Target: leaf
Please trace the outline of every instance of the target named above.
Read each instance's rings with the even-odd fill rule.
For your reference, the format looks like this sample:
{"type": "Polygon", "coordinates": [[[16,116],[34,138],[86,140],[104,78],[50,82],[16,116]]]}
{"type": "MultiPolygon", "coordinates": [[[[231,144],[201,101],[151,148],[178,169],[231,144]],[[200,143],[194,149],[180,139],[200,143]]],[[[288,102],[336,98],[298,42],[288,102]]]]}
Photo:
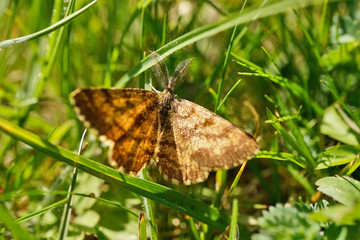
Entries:
{"type": "Polygon", "coordinates": [[[333,69],[336,66],[340,64],[344,65],[345,64],[353,60],[354,56],[354,51],[359,47],[360,43],[360,42],[356,40],[357,41],[348,42],[337,46],[329,51],[320,58],[320,63],[323,67],[329,71],[333,69]]]}
{"type": "Polygon", "coordinates": [[[350,118],[346,122],[344,118],[345,114],[340,114],[341,109],[336,107],[333,105],[325,109],[323,118],[322,122],[320,126],[320,132],[340,142],[350,145],[360,145],[359,137],[360,138],[359,134],[357,134],[350,128],[349,124],[350,118]]]}
{"type": "Polygon", "coordinates": [[[331,167],[346,164],[350,162],[355,159],[355,158],[360,152],[360,146],[341,145],[337,145],[329,148],[324,152],[318,155],[319,163],[315,170],[319,170],[324,169],[331,167]]]}
{"type": "Polygon", "coordinates": [[[311,220],[309,217],[309,213],[300,211],[300,210],[293,206],[285,206],[278,203],[275,207],[271,206],[268,211],[263,211],[263,217],[259,217],[259,224],[261,228],[259,234],[255,234],[252,236],[252,240],[275,239],[294,239],[292,240],[301,239],[322,239],[320,232],[321,228],[320,224],[311,220]]]}
{"type": "Polygon", "coordinates": [[[139,240],[147,240],[146,229],[146,224],[145,217],[144,213],[141,213],[138,220],[139,230],[138,228],[139,234],[139,240]]]}
{"type": "Polygon", "coordinates": [[[300,212],[311,213],[318,211],[319,211],[326,208],[329,204],[330,203],[326,200],[322,200],[322,201],[314,203],[315,204],[310,204],[310,205],[302,203],[296,202],[294,203],[294,207],[298,209],[300,212]]]}
{"type": "Polygon", "coordinates": [[[334,199],[339,202],[346,205],[352,205],[356,201],[360,201],[360,182],[354,179],[347,176],[337,176],[335,177],[327,177],[320,179],[315,183],[318,187],[318,190],[334,199]]]}
{"type": "Polygon", "coordinates": [[[310,217],[313,221],[324,222],[332,221],[338,224],[349,225],[354,225],[357,220],[360,220],[360,202],[359,202],[354,205],[340,205],[332,206],[315,213],[311,213],[310,217]]]}

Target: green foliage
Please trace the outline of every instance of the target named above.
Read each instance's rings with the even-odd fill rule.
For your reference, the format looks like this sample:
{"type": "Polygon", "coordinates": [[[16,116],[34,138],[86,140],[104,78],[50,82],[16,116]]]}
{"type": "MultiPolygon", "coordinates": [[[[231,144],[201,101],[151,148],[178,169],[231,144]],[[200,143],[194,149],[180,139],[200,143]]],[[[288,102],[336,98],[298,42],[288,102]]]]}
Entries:
{"type": "Polygon", "coordinates": [[[315,184],[319,186],[318,190],[331,197],[337,201],[341,203],[346,205],[350,205],[357,201],[360,201],[360,182],[352,178],[345,176],[339,176],[335,177],[326,177],[318,180],[315,184]]]}
{"type": "Polygon", "coordinates": [[[323,239],[320,233],[321,227],[319,223],[312,221],[309,217],[309,208],[305,210],[301,210],[293,206],[286,206],[278,204],[274,207],[270,206],[268,211],[263,211],[263,217],[259,218],[259,224],[261,228],[259,233],[253,235],[252,240],[278,239],[323,239]]]}
{"type": "Polygon", "coordinates": [[[325,199],[319,204],[310,205],[297,203],[293,206],[285,206],[278,204],[274,207],[270,207],[268,211],[263,211],[263,217],[259,218],[259,224],[261,228],[259,233],[252,236],[253,240],[287,239],[327,239],[358,239],[360,231],[359,230],[359,222],[352,221],[350,226],[346,226],[350,224],[349,220],[359,220],[359,215],[355,213],[359,210],[359,205],[355,208],[349,209],[344,206],[329,206],[329,203],[325,199]],[[341,219],[344,221],[337,221],[341,219]]]}
{"type": "Polygon", "coordinates": [[[55,239],[59,232],[74,239],[96,236],[100,239],[120,239],[145,238],[210,239],[214,238],[251,239],[360,239],[360,171],[360,51],[359,10],[357,1],[294,0],[274,1],[245,1],[243,6],[237,1],[138,1],[136,5],[131,1],[5,1],[0,2],[0,239],[14,238],[25,239],[55,239]],[[69,93],[79,87],[137,87],[150,89],[151,78],[148,69],[157,61],[149,56],[154,50],[172,66],[174,62],[192,58],[191,77],[176,89],[178,96],[195,102],[216,112],[247,131],[256,133],[262,149],[254,159],[248,162],[244,172],[220,171],[213,175],[204,183],[188,187],[172,185],[164,180],[150,165],[139,178],[131,177],[107,166],[107,150],[92,132],[87,133],[81,155],[76,154],[84,127],[76,118],[69,100],[69,93]],[[73,196],[73,201],[68,224],[63,216],[63,208],[73,196]],[[142,211],[145,215],[139,226],[138,217],[142,211]],[[69,186],[76,188],[68,192],[69,186]]]}
{"type": "Polygon", "coordinates": [[[139,217],[139,239],[141,240],[145,240],[147,239],[146,230],[146,224],[145,217],[143,213],[141,213],[139,217]]]}
{"type": "Polygon", "coordinates": [[[325,109],[323,116],[322,123],[320,126],[320,132],[338,141],[347,145],[359,146],[360,142],[359,135],[360,129],[344,112],[338,105],[333,105],[325,109]]]}

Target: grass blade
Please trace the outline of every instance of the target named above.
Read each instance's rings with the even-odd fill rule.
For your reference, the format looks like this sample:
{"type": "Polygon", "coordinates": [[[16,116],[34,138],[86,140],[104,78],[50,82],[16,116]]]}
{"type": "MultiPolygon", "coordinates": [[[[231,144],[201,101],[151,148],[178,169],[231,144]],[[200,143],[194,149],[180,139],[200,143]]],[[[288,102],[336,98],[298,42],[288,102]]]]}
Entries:
{"type": "Polygon", "coordinates": [[[127,189],[142,196],[146,197],[164,205],[187,214],[195,218],[220,230],[224,230],[230,222],[230,218],[223,212],[213,207],[175,191],[167,187],[148,181],[125,175],[114,169],[78,155],[66,149],[56,146],[34,134],[19,127],[1,118],[0,119],[0,128],[9,135],[29,145],[35,149],[49,156],[73,166],[76,166],[80,169],[106,181],[113,184],[127,189]]]}
{"type": "Polygon", "coordinates": [[[272,125],[280,134],[284,139],[287,142],[301,155],[307,160],[306,165],[311,168],[315,168],[316,164],[310,152],[306,146],[302,146],[302,144],[301,143],[299,147],[299,142],[292,136],[287,132],[285,128],[281,126],[280,122],[276,122],[277,118],[273,115],[269,109],[267,109],[268,119],[272,121],[272,125]]]}
{"type": "Polygon", "coordinates": [[[146,222],[144,213],[141,213],[138,220],[139,230],[138,228],[139,236],[139,240],[145,240],[147,239],[146,228],[146,222]]]}
{"type": "Polygon", "coordinates": [[[231,223],[229,237],[230,240],[234,240],[239,239],[239,230],[237,222],[238,216],[238,200],[235,198],[233,201],[233,205],[231,223]]]}
{"type": "MultiPolygon", "coordinates": [[[[66,196],[67,201],[63,210],[63,214],[61,220],[60,226],[57,239],[66,239],[71,213],[73,201],[73,195],[75,188],[75,187],[78,171],[77,167],[76,166],[73,168],[73,172],[71,182],[68,191],[67,198],[66,196]]],[[[85,135],[87,131],[87,129],[84,130],[84,131],[80,142],[78,151],[78,155],[80,155],[82,148],[85,135]]]]}
{"type": "Polygon", "coordinates": [[[305,177],[298,171],[293,167],[290,164],[289,166],[288,164],[287,169],[292,176],[300,183],[309,194],[311,196],[315,194],[317,192],[314,189],[312,185],[306,177],[305,177]]]}
{"type": "Polygon", "coordinates": [[[14,238],[14,239],[33,240],[35,239],[24,229],[18,224],[16,223],[9,212],[4,205],[5,204],[0,203],[0,220],[11,232],[14,238]]]}
{"type": "Polygon", "coordinates": [[[10,39],[0,42],[0,50],[6,47],[9,47],[14,45],[17,44],[35,39],[45,35],[52,32],[61,27],[65,25],[71,21],[75,18],[79,16],[87,10],[98,1],[96,0],[95,0],[90,3],[72,14],[66,17],[54,24],[42,30],[25,36],[12,39],[10,39]]]}
{"type": "Polygon", "coordinates": [[[223,99],[219,104],[216,110],[219,111],[222,106],[226,101],[230,95],[240,83],[241,81],[241,79],[239,79],[228,92],[223,99]]]}
{"type": "MultiPolygon", "coordinates": [[[[170,42],[156,51],[163,59],[176,51],[205,38],[207,38],[217,34],[233,27],[252,20],[256,17],[258,19],[274,15],[294,9],[322,3],[322,0],[316,0],[314,1],[310,0],[300,1],[287,0],[278,2],[271,5],[240,14],[239,13],[233,14],[223,19],[218,22],[209,24],[191,31],[170,42]]],[[[116,82],[115,87],[123,87],[132,78],[137,76],[149,68],[157,62],[149,57],[145,58],[138,64],[124,75],[116,82]]]]}
{"type": "MultiPolygon", "coordinates": [[[[156,223],[154,217],[154,213],[153,209],[152,202],[151,200],[145,197],[142,197],[143,204],[145,211],[145,215],[148,225],[150,233],[150,239],[153,240],[157,240],[156,229],[156,223]]],[[[144,178],[146,177],[146,171],[148,171],[144,168],[141,173],[139,177],[146,180],[148,178],[144,178]]],[[[144,214],[143,212],[142,214],[144,214]]]]}
{"type": "Polygon", "coordinates": [[[20,223],[29,220],[40,215],[44,214],[50,210],[52,210],[54,208],[64,205],[67,201],[67,199],[63,199],[59,201],[44,208],[40,210],[27,215],[16,220],[18,221],[15,222],[20,223]]]}

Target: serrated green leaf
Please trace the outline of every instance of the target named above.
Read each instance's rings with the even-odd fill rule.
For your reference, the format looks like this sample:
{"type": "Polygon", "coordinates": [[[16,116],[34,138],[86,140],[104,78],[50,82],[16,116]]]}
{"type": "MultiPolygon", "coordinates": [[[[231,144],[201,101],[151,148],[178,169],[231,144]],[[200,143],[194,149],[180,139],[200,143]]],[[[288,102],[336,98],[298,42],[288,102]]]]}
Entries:
{"type": "Polygon", "coordinates": [[[360,182],[354,179],[347,176],[337,176],[335,177],[327,177],[320,179],[315,183],[318,187],[318,191],[320,191],[325,194],[331,197],[337,201],[346,205],[352,205],[356,201],[360,201],[360,182]]]}
{"type": "Polygon", "coordinates": [[[293,203],[295,208],[297,208],[300,212],[311,213],[322,210],[322,209],[326,208],[329,204],[329,202],[328,201],[323,199],[322,201],[314,203],[315,204],[310,204],[310,205],[302,203],[295,202],[293,203]]]}
{"type": "Polygon", "coordinates": [[[275,207],[271,206],[268,211],[263,211],[263,217],[259,217],[259,224],[261,228],[259,234],[255,234],[252,236],[252,240],[275,239],[294,239],[292,240],[301,239],[322,239],[320,232],[321,228],[320,224],[311,220],[308,213],[300,211],[296,208],[292,206],[285,206],[278,203],[275,207]]]}

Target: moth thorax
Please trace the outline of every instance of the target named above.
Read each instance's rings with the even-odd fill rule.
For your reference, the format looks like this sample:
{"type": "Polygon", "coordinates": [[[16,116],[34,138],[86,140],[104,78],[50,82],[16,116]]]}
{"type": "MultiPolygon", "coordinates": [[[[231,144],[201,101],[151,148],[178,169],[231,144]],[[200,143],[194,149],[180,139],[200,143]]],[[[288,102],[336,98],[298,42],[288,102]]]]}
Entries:
{"type": "Polygon", "coordinates": [[[169,89],[165,89],[161,95],[160,100],[160,109],[159,107],[160,114],[162,117],[166,117],[168,114],[171,108],[171,103],[173,100],[174,96],[171,90],[169,89]]]}

